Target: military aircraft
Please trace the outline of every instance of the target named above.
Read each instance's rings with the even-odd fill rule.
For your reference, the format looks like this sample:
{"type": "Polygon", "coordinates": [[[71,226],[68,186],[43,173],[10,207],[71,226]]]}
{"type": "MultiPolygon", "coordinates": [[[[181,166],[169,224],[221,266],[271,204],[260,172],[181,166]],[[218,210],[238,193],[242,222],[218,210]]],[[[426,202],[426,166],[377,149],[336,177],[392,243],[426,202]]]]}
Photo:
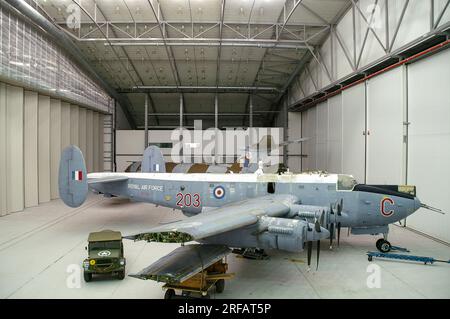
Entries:
{"type": "Polygon", "coordinates": [[[383,234],[384,238],[379,239],[376,244],[378,249],[385,252],[390,250],[391,244],[387,241],[388,225],[403,219],[422,207],[434,209],[421,203],[416,196],[415,186],[405,185],[374,185],[358,184],[352,176],[343,174],[293,173],[275,174],[256,173],[252,174],[192,174],[155,172],[161,164],[156,155],[152,157],[154,162],[144,163],[154,170],[150,173],[116,173],[108,172],[87,174],[83,155],[77,146],[68,146],[62,153],[59,170],[59,191],[61,199],[70,207],[79,207],[85,200],[89,190],[108,197],[119,196],[181,210],[189,218],[172,223],[151,227],[144,232],[128,236],[125,238],[155,242],[170,242],[183,243],[194,241],[206,244],[245,249],[277,249],[292,252],[300,252],[307,246],[309,267],[311,260],[312,242],[317,241],[317,263],[319,259],[320,240],[329,238],[331,246],[336,228],[338,242],[341,227],[350,227],[352,234],[383,234]]]}

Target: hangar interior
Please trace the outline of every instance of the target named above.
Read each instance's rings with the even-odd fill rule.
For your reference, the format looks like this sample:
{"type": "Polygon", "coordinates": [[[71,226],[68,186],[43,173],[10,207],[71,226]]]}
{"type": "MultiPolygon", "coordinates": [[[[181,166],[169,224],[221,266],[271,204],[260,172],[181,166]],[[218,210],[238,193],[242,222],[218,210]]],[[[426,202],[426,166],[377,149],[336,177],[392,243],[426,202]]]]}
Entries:
{"type": "MultiPolygon", "coordinates": [[[[353,175],[360,184],[416,185],[418,196],[425,202],[448,213],[443,215],[421,209],[398,224],[390,226],[390,241],[413,250],[418,255],[448,259],[450,250],[450,100],[447,90],[450,86],[450,0],[82,0],[1,0],[0,10],[0,257],[10,262],[0,264],[0,298],[161,298],[161,284],[128,278],[121,282],[100,281],[73,289],[67,285],[68,266],[82,262],[88,232],[107,228],[118,229],[125,233],[140,231],[150,226],[183,218],[182,214],[167,208],[92,195],[81,208],[69,209],[58,198],[58,170],[61,152],[68,145],[77,145],[83,152],[88,172],[123,171],[130,161],[141,161],[143,149],[150,144],[160,145],[166,158],[170,155],[172,130],[198,128],[196,120],[202,120],[202,129],[241,130],[263,127],[277,136],[276,143],[304,138],[303,142],[282,145],[277,155],[291,172],[321,171],[353,175]]],[[[369,289],[366,285],[367,252],[373,245],[373,236],[343,236],[339,247],[323,251],[319,270],[308,272],[304,264],[305,253],[298,255],[276,252],[266,261],[252,261],[231,256],[229,262],[237,277],[229,282],[227,290],[220,298],[449,298],[450,273],[447,265],[426,266],[406,263],[380,262],[383,273],[382,289],[369,289]]],[[[139,270],[178,246],[130,242],[124,242],[130,272],[139,270]]],[[[234,154],[223,161],[232,164],[238,155],[234,154]]]]}

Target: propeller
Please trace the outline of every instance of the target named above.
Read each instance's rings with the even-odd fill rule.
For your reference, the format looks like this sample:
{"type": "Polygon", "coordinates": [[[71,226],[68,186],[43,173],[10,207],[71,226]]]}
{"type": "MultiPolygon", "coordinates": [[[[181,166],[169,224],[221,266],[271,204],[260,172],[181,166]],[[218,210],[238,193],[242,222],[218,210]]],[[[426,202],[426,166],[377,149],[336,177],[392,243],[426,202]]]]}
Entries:
{"type": "Polygon", "coordinates": [[[334,234],[334,225],[335,227],[334,223],[330,223],[329,227],[330,237],[329,236],[330,240],[330,250],[332,247],[333,240],[334,234]]]}
{"type": "Polygon", "coordinates": [[[337,241],[339,247],[340,240],[341,224],[339,221],[337,224],[337,241]]]}
{"type": "Polygon", "coordinates": [[[320,233],[321,231],[321,226],[318,220],[316,218],[315,225],[315,231],[320,233]]]}
{"type": "MultiPolygon", "coordinates": [[[[308,241],[307,244],[307,258],[308,270],[310,269],[313,243],[312,241],[308,241]]],[[[321,248],[320,244],[320,240],[317,240],[317,246],[316,265],[316,270],[318,270],[320,254],[320,248],[321,248]]],[[[314,226],[315,230],[315,231],[319,233],[322,232],[321,227],[321,226],[318,220],[316,218],[314,226]]],[[[308,231],[312,231],[312,229],[308,227],[308,231]]]]}
{"type": "Polygon", "coordinates": [[[320,244],[320,240],[318,240],[317,243],[317,255],[316,266],[316,270],[318,270],[319,262],[320,250],[321,246],[320,244]]]}
{"type": "Polygon", "coordinates": [[[307,259],[308,269],[310,269],[311,260],[312,250],[312,241],[308,241],[307,244],[307,259]]]}
{"type": "Polygon", "coordinates": [[[341,216],[341,214],[343,207],[343,200],[342,197],[339,203],[337,203],[337,215],[340,216],[341,216]]]}

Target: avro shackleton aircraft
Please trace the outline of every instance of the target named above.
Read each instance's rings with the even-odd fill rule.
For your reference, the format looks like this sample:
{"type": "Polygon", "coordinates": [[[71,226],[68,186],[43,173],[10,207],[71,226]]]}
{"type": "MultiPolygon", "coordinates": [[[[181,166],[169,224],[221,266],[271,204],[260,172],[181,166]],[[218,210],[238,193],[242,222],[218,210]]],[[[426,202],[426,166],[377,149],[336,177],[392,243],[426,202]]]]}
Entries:
{"type": "MultiPolygon", "coordinates": [[[[376,246],[380,251],[390,251],[390,244],[386,239],[389,224],[396,222],[413,213],[421,207],[430,208],[420,202],[416,195],[415,186],[358,184],[351,175],[305,173],[265,174],[260,172],[253,174],[194,174],[172,173],[114,173],[108,172],[87,174],[83,156],[80,150],[75,146],[69,146],[62,153],[59,170],[59,190],[61,199],[69,206],[78,208],[85,200],[89,190],[108,197],[119,196],[181,210],[189,218],[179,221],[150,228],[145,232],[126,237],[131,239],[161,242],[175,242],[182,243],[195,241],[205,244],[223,245],[230,248],[253,249],[276,249],[294,252],[301,252],[307,244],[309,266],[311,258],[312,241],[318,241],[317,259],[319,257],[320,239],[330,238],[330,246],[336,231],[338,240],[341,227],[350,227],[352,234],[383,234],[384,238],[378,240],[376,246]]],[[[156,167],[164,163],[149,162],[150,167],[156,167]]]]}

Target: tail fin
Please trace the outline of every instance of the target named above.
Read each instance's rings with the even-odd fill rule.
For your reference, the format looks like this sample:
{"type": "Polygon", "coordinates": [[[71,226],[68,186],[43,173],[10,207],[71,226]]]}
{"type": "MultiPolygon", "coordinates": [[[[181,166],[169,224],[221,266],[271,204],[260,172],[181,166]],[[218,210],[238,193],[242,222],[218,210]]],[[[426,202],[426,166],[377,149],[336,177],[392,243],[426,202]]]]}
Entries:
{"type": "Polygon", "coordinates": [[[141,172],[150,173],[156,173],[154,172],[164,173],[166,172],[165,163],[165,161],[162,153],[159,147],[153,145],[146,148],[143,154],[143,158],[141,168],[141,172]]]}
{"type": "Polygon", "coordinates": [[[71,145],[64,149],[61,156],[59,168],[59,195],[65,204],[71,207],[78,207],[82,205],[86,199],[88,191],[88,186],[86,166],[82,152],[77,146],[71,145]]]}

